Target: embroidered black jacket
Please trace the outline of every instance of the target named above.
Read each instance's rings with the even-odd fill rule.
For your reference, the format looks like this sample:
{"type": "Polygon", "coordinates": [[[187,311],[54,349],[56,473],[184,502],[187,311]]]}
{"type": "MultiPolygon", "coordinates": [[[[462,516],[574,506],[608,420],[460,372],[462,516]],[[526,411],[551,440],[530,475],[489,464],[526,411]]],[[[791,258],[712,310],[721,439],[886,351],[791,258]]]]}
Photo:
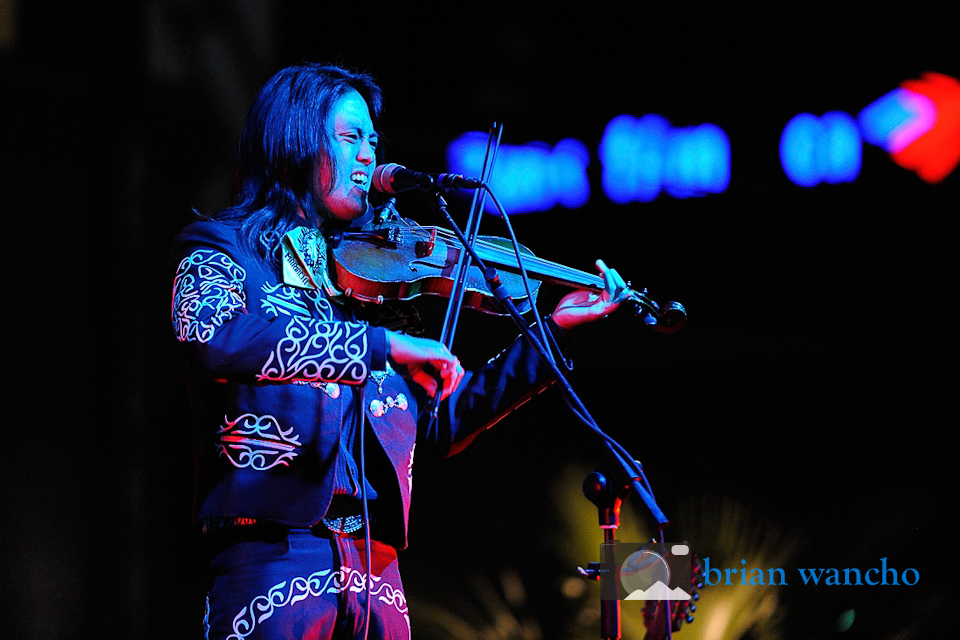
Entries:
{"type": "MultiPolygon", "coordinates": [[[[325,515],[332,499],[342,426],[355,419],[359,403],[376,438],[367,445],[369,462],[378,470],[376,538],[399,548],[406,547],[414,451],[443,456],[459,452],[481,432],[549,384],[552,375],[533,350],[520,339],[480,369],[468,372],[453,395],[442,404],[437,427],[428,433],[427,398],[420,388],[394,373],[387,363],[386,331],[356,319],[351,303],[339,304],[320,286],[280,275],[270,265],[242,250],[236,229],[212,220],[187,225],[174,243],[175,273],[171,314],[175,335],[187,354],[189,391],[197,441],[196,519],[249,518],[297,527],[311,527],[325,515]]],[[[549,320],[546,327],[560,339],[560,330],[549,320]]]]}

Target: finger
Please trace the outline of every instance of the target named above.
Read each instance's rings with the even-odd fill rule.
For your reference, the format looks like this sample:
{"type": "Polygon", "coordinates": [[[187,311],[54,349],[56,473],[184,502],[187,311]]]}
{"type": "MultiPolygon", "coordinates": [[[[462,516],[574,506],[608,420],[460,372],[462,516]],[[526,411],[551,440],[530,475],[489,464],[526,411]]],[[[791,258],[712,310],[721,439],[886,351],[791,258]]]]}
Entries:
{"type": "Polygon", "coordinates": [[[437,378],[423,370],[418,370],[412,374],[412,380],[417,384],[423,388],[430,397],[435,397],[438,387],[437,378]]]}
{"type": "Polygon", "coordinates": [[[622,297],[623,292],[627,289],[626,283],[615,269],[611,269],[601,260],[596,260],[596,266],[601,273],[604,279],[605,291],[608,301],[619,302],[622,297]]]}
{"type": "Polygon", "coordinates": [[[615,269],[611,269],[605,264],[603,260],[597,260],[595,264],[602,275],[607,289],[619,291],[620,290],[626,288],[626,283],[615,269]]]}
{"type": "Polygon", "coordinates": [[[446,366],[441,372],[443,387],[441,400],[447,398],[455,390],[463,376],[463,369],[460,365],[459,361],[456,359],[450,366],[446,366]]]}
{"type": "Polygon", "coordinates": [[[443,379],[443,385],[440,398],[441,401],[444,400],[450,396],[454,389],[454,382],[452,377],[448,377],[443,379]]]}
{"type": "Polygon", "coordinates": [[[622,291],[628,288],[627,284],[616,269],[608,269],[605,273],[605,282],[612,283],[614,290],[618,292],[622,291]]]}
{"type": "Polygon", "coordinates": [[[465,375],[465,371],[458,360],[455,370],[455,378],[454,382],[452,386],[451,393],[458,387],[465,375]]]}

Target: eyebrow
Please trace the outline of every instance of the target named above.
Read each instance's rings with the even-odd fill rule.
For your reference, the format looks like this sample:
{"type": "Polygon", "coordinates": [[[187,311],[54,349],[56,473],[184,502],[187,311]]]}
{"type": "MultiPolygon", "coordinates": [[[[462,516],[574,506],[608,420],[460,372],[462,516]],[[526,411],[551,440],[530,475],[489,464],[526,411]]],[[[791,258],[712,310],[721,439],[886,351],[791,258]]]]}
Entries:
{"type": "MultiPolygon", "coordinates": [[[[365,131],[362,121],[355,118],[350,118],[345,121],[336,123],[336,127],[338,131],[365,131]]],[[[375,137],[379,135],[376,129],[371,129],[370,135],[375,137]]]]}

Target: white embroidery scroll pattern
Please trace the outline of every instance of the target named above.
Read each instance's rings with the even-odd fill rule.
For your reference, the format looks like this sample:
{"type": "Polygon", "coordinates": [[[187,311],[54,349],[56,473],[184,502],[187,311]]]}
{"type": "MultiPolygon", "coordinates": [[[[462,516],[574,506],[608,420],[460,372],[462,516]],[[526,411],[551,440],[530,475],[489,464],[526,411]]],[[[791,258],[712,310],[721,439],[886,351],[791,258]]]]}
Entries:
{"type": "Polygon", "coordinates": [[[269,315],[276,317],[280,315],[311,317],[327,321],[334,320],[332,305],[319,291],[311,290],[299,290],[283,284],[265,284],[261,287],[263,292],[261,307],[269,315]]]}
{"type": "Polygon", "coordinates": [[[232,422],[225,417],[225,424],[218,432],[218,453],[225,456],[237,468],[250,468],[257,471],[265,471],[279,465],[288,466],[291,460],[298,455],[296,450],[301,444],[292,427],[284,430],[272,415],[258,416],[247,412],[232,422]]]}
{"type": "Polygon", "coordinates": [[[334,320],[333,305],[320,291],[312,290],[300,290],[301,295],[311,301],[314,305],[315,317],[319,317],[320,319],[330,321],[334,320]]]}
{"type": "MultiPolygon", "coordinates": [[[[272,616],[278,609],[294,605],[311,597],[318,597],[324,594],[338,594],[347,590],[357,593],[365,591],[367,575],[358,570],[343,566],[339,571],[325,570],[316,572],[307,577],[296,577],[288,583],[284,580],[268,590],[267,594],[257,596],[237,614],[233,622],[233,632],[226,640],[242,640],[251,634],[256,627],[272,616]]],[[[372,576],[371,595],[381,602],[394,608],[406,617],[408,613],[407,603],[403,592],[376,576],[372,576]]]]}
{"type": "Polygon", "coordinates": [[[198,249],[182,260],[178,267],[174,282],[171,317],[178,340],[182,342],[194,341],[205,343],[212,339],[216,330],[228,319],[245,310],[245,297],[243,286],[245,271],[224,253],[208,249],[198,249]]]}
{"type": "Polygon", "coordinates": [[[272,285],[264,284],[261,288],[263,292],[261,303],[261,308],[269,315],[277,317],[282,314],[287,316],[296,315],[310,317],[310,313],[308,308],[299,297],[295,290],[281,284],[272,285]]]}
{"type": "Polygon", "coordinates": [[[311,381],[342,382],[349,384],[357,384],[366,380],[367,368],[364,360],[367,350],[366,326],[360,323],[348,322],[326,322],[293,317],[287,326],[285,334],[269,357],[257,378],[258,380],[279,381],[304,380],[311,381]]]}

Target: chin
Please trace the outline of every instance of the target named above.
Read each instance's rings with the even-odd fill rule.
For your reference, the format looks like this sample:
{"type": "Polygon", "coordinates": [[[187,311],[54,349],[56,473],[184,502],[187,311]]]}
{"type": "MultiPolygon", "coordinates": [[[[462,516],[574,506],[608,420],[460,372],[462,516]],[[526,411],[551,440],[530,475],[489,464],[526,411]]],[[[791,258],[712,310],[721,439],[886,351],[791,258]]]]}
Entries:
{"type": "Polygon", "coordinates": [[[330,214],[333,219],[343,222],[351,222],[363,216],[366,212],[368,208],[368,204],[365,200],[361,206],[354,206],[347,208],[346,207],[335,210],[330,210],[330,214]]]}

